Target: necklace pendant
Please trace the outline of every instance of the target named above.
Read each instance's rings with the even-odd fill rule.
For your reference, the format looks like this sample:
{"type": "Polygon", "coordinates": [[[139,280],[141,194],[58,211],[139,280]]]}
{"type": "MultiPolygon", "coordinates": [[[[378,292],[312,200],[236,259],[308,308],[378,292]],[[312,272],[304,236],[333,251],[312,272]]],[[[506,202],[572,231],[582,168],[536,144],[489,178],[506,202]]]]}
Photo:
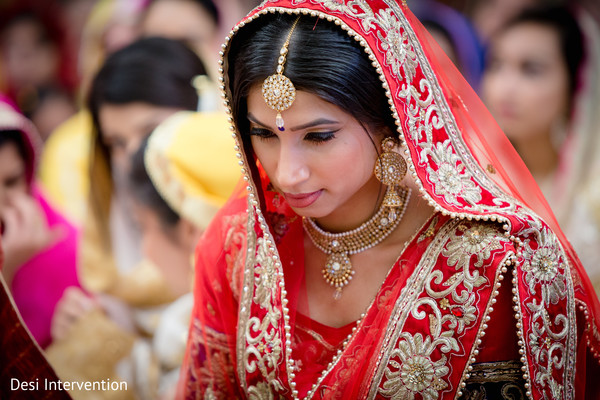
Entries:
{"type": "Polygon", "coordinates": [[[322,273],[325,280],[332,286],[336,287],[336,293],[334,294],[334,298],[339,299],[342,290],[351,280],[354,274],[348,253],[342,252],[338,253],[331,253],[328,258],[324,268],[323,268],[322,273]]]}

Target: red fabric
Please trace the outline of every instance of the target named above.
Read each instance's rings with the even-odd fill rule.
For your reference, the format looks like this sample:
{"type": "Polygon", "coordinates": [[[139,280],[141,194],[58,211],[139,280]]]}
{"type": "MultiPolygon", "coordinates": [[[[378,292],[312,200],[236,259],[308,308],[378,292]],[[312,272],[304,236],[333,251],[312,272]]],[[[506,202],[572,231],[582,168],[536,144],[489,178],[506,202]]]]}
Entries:
{"type": "MultiPolygon", "coordinates": [[[[398,135],[408,150],[408,164],[423,197],[438,211],[430,226],[416,236],[392,270],[352,338],[331,365],[320,363],[331,354],[324,354],[311,366],[299,365],[298,360],[309,360],[316,347],[299,341],[305,320],[295,318],[303,292],[303,236],[300,219],[268,190],[268,180],[252,160],[252,154],[245,154],[244,172],[249,184],[243,195],[237,195],[216,218],[199,245],[195,293],[196,299],[180,393],[184,398],[198,398],[210,393],[218,398],[270,396],[288,398],[302,397],[316,384],[314,398],[456,398],[467,377],[469,363],[523,358],[525,378],[533,399],[558,397],[569,399],[598,395],[590,377],[599,374],[598,300],[578,260],[530,174],[481,102],[406,6],[390,1],[277,0],[264,3],[236,27],[236,32],[248,24],[259,24],[262,14],[283,11],[319,15],[360,36],[380,67],[399,124],[398,135]],[[319,380],[317,374],[325,368],[329,372],[319,380]]],[[[241,134],[237,132],[238,149],[245,148],[241,134]]],[[[337,332],[330,332],[329,340],[338,341],[337,332]]],[[[226,47],[224,69],[229,67],[226,47]]]]}

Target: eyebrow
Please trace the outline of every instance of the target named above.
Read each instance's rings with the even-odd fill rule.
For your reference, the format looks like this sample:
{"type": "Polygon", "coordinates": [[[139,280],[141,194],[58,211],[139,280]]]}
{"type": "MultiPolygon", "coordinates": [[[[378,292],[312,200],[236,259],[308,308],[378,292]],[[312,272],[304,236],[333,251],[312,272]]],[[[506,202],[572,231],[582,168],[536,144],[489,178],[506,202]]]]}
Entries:
{"type": "MultiPolygon", "coordinates": [[[[298,126],[293,127],[289,130],[296,131],[322,125],[328,125],[340,123],[338,121],[326,119],[327,118],[319,118],[317,119],[298,126]]],[[[250,121],[267,128],[267,125],[259,121],[252,113],[248,113],[247,117],[250,121]]]]}

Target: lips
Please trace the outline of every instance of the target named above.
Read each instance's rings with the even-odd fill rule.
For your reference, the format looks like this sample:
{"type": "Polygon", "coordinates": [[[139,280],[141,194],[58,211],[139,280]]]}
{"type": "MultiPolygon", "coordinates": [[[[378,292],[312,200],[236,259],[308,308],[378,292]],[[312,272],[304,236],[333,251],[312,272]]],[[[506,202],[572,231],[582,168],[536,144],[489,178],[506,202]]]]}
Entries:
{"type": "Polygon", "coordinates": [[[321,196],[322,190],[309,193],[292,194],[290,193],[283,193],[283,195],[289,205],[293,208],[303,208],[307,207],[311,205],[321,196]]]}

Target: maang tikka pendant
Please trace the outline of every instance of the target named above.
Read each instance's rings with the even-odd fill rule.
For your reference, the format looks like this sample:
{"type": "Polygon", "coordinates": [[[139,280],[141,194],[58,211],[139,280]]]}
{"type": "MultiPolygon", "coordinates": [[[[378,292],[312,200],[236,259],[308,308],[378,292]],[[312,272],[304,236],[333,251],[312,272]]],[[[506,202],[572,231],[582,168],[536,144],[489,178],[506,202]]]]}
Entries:
{"type": "Polygon", "coordinates": [[[296,95],[296,90],[290,79],[283,74],[289,44],[291,36],[300,18],[299,16],[294,23],[280,51],[276,73],[267,77],[263,82],[262,89],[263,98],[268,106],[277,112],[275,124],[280,132],[285,130],[283,118],[281,112],[287,110],[294,102],[296,95]]]}

